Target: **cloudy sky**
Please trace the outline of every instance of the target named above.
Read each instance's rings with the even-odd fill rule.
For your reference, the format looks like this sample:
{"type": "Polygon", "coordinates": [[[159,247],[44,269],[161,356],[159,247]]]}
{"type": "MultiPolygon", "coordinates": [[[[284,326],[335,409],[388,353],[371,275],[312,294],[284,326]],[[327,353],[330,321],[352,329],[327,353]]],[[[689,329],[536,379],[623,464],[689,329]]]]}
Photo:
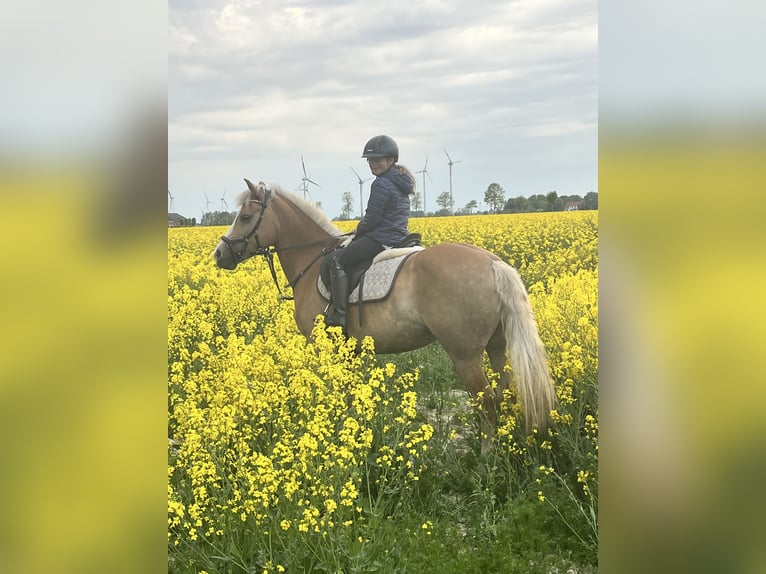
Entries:
{"type": "MultiPolygon", "coordinates": [[[[344,191],[354,194],[354,215],[360,212],[359,185],[351,167],[365,179],[371,176],[360,151],[369,138],[385,132],[400,145],[400,163],[417,172],[427,164],[426,195],[428,211],[437,209],[435,198],[450,187],[446,149],[454,161],[452,183],[456,209],[475,199],[483,209],[483,194],[490,182],[500,183],[508,197],[556,191],[562,196],[597,191],[597,2],[593,0],[502,0],[462,1],[416,0],[379,3],[331,0],[169,0],[168,89],[169,187],[174,197],[174,212],[199,218],[209,198],[209,210],[220,209],[222,195],[232,207],[235,195],[244,188],[243,178],[273,182],[300,194],[302,155],[310,178],[322,187],[310,186],[310,195],[332,218],[340,214],[344,191]]],[[[369,180],[363,186],[363,205],[369,196],[369,180]]],[[[423,179],[418,175],[418,190],[423,192],[423,179]]]]}

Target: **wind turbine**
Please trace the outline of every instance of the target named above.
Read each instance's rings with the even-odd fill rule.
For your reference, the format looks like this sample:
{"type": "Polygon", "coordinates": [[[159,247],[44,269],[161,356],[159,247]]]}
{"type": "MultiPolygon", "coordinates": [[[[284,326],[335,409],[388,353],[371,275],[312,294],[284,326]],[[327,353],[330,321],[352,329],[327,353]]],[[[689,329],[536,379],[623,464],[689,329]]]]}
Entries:
{"type": "Polygon", "coordinates": [[[462,160],[453,161],[445,148],[443,148],[448,158],[449,171],[450,197],[450,203],[453,204],[452,179],[452,166],[457,163],[460,163],[462,160]]]}
{"type": "Polygon", "coordinates": [[[203,209],[202,218],[204,219],[205,214],[209,212],[209,208],[208,210],[209,205],[214,204],[209,199],[206,193],[204,193],[206,202],[205,201],[205,205],[203,209]]]}
{"type": "Polygon", "coordinates": [[[220,199],[221,203],[221,211],[223,212],[227,212],[229,211],[229,207],[225,199],[225,194],[227,189],[226,187],[220,199]]]}
{"type": "Polygon", "coordinates": [[[170,201],[170,207],[169,212],[171,212],[172,213],[174,209],[174,197],[171,193],[169,189],[168,190],[168,194],[170,201]]]}
{"type": "Polygon", "coordinates": [[[426,156],[425,164],[423,170],[417,171],[416,173],[423,173],[423,210],[424,216],[427,216],[426,197],[426,175],[431,182],[430,174],[428,174],[427,169],[428,156],[426,156]]]}
{"type": "Polygon", "coordinates": [[[307,176],[305,164],[302,154],[301,156],[301,160],[303,172],[303,177],[301,180],[301,189],[303,190],[304,198],[305,200],[307,191],[308,193],[308,188],[309,184],[315,184],[318,188],[322,186],[313,181],[307,176]]]}
{"type": "Polygon", "coordinates": [[[355,174],[358,180],[360,193],[360,218],[362,217],[363,203],[362,198],[362,194],[363,184],[373,178],[370,178],[363,180],[362,179],[356,171],[351,167],[352,172],[355,174]]]}

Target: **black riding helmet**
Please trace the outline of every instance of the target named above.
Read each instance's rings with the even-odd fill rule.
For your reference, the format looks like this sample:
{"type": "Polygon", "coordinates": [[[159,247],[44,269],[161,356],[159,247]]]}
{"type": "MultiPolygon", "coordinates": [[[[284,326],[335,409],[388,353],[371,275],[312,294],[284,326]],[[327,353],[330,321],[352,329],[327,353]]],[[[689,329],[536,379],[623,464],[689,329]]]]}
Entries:
{"type": "Polygon", "coordinates": [[[369,140],[365,145],[362,156],[364,158],[381,158],[392,157],[396,163],[398,160],[399,152],[399,148],[396,142],[390,137],[386,135],[378,135],[369,140]]]}

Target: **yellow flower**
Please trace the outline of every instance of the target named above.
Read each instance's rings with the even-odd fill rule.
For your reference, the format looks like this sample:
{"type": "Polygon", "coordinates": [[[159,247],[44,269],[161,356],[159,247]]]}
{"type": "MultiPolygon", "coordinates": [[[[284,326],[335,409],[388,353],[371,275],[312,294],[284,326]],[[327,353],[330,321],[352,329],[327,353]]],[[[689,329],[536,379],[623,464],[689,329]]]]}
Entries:
{"type": "MultiPolygon", "coordinates": [[[[425,414],[418,400],[418,369],[405,373],[393,363],[374,356],[374,341],[367,336],[362,342],[327,333],[319,316],[310,338],[304,338],[295,325],[293,303],[279,302],[267,262],[256,258],[244,262],[236,273],[221,271],[211,264],[210,249],[226,229],[202,227],[168,230],[168,418],[173,434],[168,442],[168,520],[171,549],[202,536],[223,535],[235,517],[243,521],[242,527],[261,533],[277,520],[280,528],[332,538],[333,523],[363,529],[369,524],[360,504],[365,464],[373,460],[381,472],[380,483],[392,488],[411,488],[419,480],[434,428],[420,422],[425,414]]],[[[596,405],[582,405],[585,385],[597,380],[598,356],[598,325],[597,212],[414,219],[411,226],[432,244],[459,241],[486,247],[517,267],[528,287],[540,333],[548,351],[559,407],[551,414],[558,432],[580,424],[590,455],[598,455],[598,425],[596,405]]],[[[531,453],[552,449],[554,434],[541,432],[522,437],[523,413],[513,384],[499,402],[498,448],[540,479],[554,470],[542,466],[531,453]]],[[[594,470],[577,476],[585,491],[598,483],[594,470]]],[[[450,428],[449,440],[459,439],[459,429],[450,428]]],[[[490,373],[490,387],[495,388],[500,378],[490,373]]],[[[284,567],[268,564],[268,571],[284,571],[284,567]]],[[[276,273],[283,275],[279,261],[276,273]]]]}

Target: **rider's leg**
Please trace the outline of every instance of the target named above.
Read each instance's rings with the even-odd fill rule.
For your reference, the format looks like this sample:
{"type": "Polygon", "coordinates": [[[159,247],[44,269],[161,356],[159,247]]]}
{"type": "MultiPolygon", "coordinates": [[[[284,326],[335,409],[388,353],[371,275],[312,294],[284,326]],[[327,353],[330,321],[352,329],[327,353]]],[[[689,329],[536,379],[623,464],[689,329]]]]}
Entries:
{"type": "Polygon", "coordinates": [[[334,313],[326,318],[325,324],[328,326],[341,326],[345,335],[347,332],[347,322],[346,318],[347,308],[349,282],[347,274],[337,259],[336,259],[330,267],[331,286],[330,290],[334,309],[334,313]]]}
{"type": "Polygon", "coordinates": [[[329,326],[342,326],[345,335],[347,323],[346,316],[349,291],[349,280],[345,269],[361,268],[385,248],[380,243],[366,236],[362,236],[349,244],[334,262],[330,269],[331,285],[331,292],[335,313],[327,317],[325,323],[329,326]]]}

